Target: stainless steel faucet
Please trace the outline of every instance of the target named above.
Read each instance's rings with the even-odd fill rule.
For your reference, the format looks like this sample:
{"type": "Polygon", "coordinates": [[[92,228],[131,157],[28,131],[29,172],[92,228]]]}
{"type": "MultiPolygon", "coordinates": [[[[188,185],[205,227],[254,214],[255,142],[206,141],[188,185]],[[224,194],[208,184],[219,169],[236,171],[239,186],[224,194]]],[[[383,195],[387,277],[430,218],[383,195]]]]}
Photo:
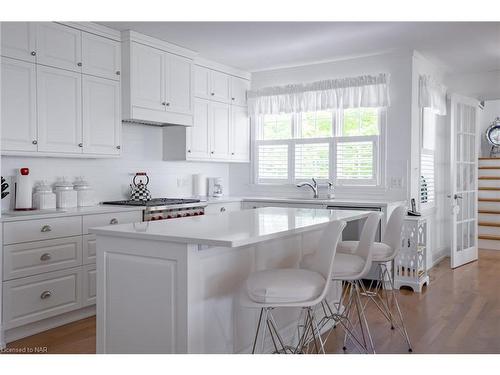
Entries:
{"type": "Polygon", "coordinates": [[[310,187],[313,191],[314,195],[314,198],[318,198],[319,196],[318,190],[318,186],[317,182],[315,178],[312,178],[313,183],[306,182],[299,184],[295,185],[298,187],[302,187],[306,186],[310,187]]]}

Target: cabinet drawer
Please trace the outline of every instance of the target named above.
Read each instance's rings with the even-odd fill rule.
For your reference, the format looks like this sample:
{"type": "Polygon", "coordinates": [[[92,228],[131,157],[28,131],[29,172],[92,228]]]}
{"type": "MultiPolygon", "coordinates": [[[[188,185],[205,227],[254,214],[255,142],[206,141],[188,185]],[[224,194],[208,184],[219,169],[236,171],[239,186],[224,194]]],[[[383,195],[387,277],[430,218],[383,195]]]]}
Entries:
{"type": "Polygon", "coordinates": [[[4,328],[9,329],[44,319],[80,308],[82,304],[81,292],[82,288],[82,267],[76,267],[71,269],[18,279],[3,283],[3,310],[4,328]]]}
{"type": "Polygon", "coordinates": [[[89,264],[95,264],[96,262],[96,236],[92,234],[88,234],[83,236],[83,263],[84,265],[89,264]]]}
{"type": "Polygon", "coordinates": [[[83,307],[96,304],[96,265],[88,265],[83,267],[83,277],[82,300],[82,305],[83,307]]]}
{"type": "Polygon", "coordinates": [[[78,266],[82,264],[82,241],[81,236],[73,237],[25,243],[5,246],[4,251],[3,278],[6,280],[38,274],[78,266]]]}
{"type": "Polygon", "coordinates": [[[94,227],[98,227],[116,224],[132,223],[137,222],[142,222],[142,211],[133,211],[129,212],[121,212],[105,214],[89,215],[83,216],[83,235],[89,234],[88,229],[94,227]]]}
{"type": "Polygon", "coordinates": [[[235,211],[239,211],[241,208],[241,202],[228,202],[226,203],[214,203],[208,204],[208,205],[205,209],[205,213],[208,214],[213,214],[226,212],[235,211]]]}
{"type": "Polygon", "coordinates": [[[81,216],[76,216],[72,217],[42,219],[10,222],[4,223],[4,244],[10,244],[34,241],[73,236],[81,235],[82,229],[82,225],[81,216]]]}

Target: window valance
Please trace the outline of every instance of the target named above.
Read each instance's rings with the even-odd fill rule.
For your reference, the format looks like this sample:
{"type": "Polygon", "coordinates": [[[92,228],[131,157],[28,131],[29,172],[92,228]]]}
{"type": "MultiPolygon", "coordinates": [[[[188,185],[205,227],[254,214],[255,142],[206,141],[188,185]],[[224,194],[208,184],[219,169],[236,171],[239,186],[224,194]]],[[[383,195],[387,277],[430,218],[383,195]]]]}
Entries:
{"type": "Polygon", "coordinates": [[[293,113],[313,111],[365,107],[388,107],[390,103],[388,84],[390,75],[382,73],[376,76],[367,75],[356,77],[319,81],[310,83],[285,85],[285,86],[268,87],[248,92],[249,111],[251,115],[257,115],[287,113],[293,113]]]}
{"type": "Polygon", "coordinates": [[[435,114],[440,115],[446,115],[446,94],[447,90],[446,87],[437,81],[432,77],[428,75],[419,75],[419,106],[423,108],[428,108],[432,110],[435,114]]]}

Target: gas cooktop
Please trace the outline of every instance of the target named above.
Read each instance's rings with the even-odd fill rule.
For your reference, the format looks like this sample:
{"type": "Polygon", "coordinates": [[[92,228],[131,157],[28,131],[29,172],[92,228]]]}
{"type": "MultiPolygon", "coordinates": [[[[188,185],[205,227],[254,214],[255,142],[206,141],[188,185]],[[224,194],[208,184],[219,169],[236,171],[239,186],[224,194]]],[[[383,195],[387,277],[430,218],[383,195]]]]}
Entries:
{"type": "Polygon", "coordinates": [[[152,200],[146,201],[123,200],[117,201],[112,201],[102,202],[102,204],[115,205],[138,206],[154,207],[161,206],[179,205],[186,204],[194,203],[198,203],[201,201],[198,199],[187,199],[165,198],[153,198],[152,200]]]}

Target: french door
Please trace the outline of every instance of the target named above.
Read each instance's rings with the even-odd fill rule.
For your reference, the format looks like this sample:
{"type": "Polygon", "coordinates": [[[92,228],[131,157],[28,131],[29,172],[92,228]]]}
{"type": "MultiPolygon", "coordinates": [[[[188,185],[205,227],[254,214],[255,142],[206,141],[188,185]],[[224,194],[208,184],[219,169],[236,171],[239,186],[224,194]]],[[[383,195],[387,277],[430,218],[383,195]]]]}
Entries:
{"type": "Polygon", "coordinates": [[[478,102],[473,99],[453,94],[450,98],[450,120],[451,126],[450,149],[451,174],[450,178],[451,186],[451,231],[452,235],[451,244],[451,267],[455,268],[478,259],[478,191],[477,178],[479,141],[478,136],[478,102]]]}

